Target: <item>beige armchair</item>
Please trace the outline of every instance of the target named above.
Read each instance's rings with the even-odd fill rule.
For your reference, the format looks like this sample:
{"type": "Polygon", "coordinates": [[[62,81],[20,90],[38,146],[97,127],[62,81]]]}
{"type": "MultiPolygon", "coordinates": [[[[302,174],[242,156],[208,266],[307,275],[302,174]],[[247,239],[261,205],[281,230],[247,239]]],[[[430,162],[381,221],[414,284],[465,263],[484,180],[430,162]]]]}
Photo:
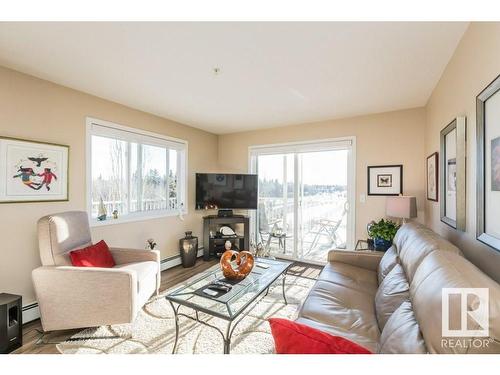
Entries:
{"type": "Polygon", "coordinates": [[[70,251],[88,246],[92,243],[87,212],[73,211],[43,217],[38,222],[38,233],[40,254],[42,266],[32,271],[32,276],[40,311],[43,330],[48,331],[99,326],[104,325],[132,323],[138,311],[154,293],[158,294],[160,283],[160,256],[158,251],[114,248],[109,248],[117,265],[113,268],[72,267],[69,255],[70,251]]]}

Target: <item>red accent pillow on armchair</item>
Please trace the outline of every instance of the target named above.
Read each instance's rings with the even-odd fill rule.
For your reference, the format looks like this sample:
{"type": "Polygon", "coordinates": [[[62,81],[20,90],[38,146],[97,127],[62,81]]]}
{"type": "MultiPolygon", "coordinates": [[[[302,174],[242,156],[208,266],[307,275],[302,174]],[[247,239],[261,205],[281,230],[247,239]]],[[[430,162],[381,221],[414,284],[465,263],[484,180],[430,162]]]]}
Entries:
{"type": "Polygon", "coordinates": [[[372,354],[367,349],[349,340],[339,336],[334,336],[311,327],[285,319],[275,318],[269,320],[277,354],[372,354]]]}
{"type": "Polygon", "coordinates": [[[104,240],[102,240],[95,244],[85,248],[76,250],[70,252],[70,257],[72,265],[78,267],[92,267],[111,268],[115,266],[114,260],[108,246],[104,240]]]}

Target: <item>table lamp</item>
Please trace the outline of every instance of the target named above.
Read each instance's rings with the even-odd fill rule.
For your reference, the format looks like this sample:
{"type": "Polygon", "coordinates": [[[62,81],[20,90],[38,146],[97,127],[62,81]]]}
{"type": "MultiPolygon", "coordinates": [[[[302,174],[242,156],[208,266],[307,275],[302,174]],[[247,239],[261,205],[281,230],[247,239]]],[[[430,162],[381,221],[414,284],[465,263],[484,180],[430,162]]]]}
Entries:
{"type": "Polygon", "coordinates": [[[412,218],[417,217],[416,197],[410,196],[395,196],[391,197],[388,197],[386,201],[386,215],[392,217],[401,218],[403,223],[404,225],[407,221],[407,220],[412,218]]]}

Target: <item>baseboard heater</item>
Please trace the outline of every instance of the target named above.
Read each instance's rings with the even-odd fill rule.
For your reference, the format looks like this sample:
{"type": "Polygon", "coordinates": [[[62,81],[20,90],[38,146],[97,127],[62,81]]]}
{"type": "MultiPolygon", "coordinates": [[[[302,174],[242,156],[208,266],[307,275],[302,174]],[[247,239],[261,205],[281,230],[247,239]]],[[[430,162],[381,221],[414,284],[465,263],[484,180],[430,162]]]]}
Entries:
{"type": "Polygon", "coordinates": [[[25,305],[22,308],[23,325],[24,324],[29,322],[40,318],[39,307],[37,302],[33,302],[33,303],[25,305]]]}
{"type": "MultiPolygon", "coordinates": [[[[40,318],[39,307],[37,302],[34,302],[23,306],[22,310],[23,320],[24,324],[29,322],[40,318]]],[[[181,264],[181,260],[180,255],[175,255],[162,260],[161,259],[160,266],[161,271],[174,267],[181,264]]],[[[197,257],[203,257],[203,246],[198,251],[197,257]]]]}
{"type": "MultiPolygon", "coordinates": [[[[161,263],[160,267],[161,271],[168,269],[181,264],[181,260],[180,255],[176,255],[165,259],[160,262],[161,263]]],[[[199,257],[203,256],[203,247],[202,247],[198,249],[197,257],[199,258],[199,257]]]]}

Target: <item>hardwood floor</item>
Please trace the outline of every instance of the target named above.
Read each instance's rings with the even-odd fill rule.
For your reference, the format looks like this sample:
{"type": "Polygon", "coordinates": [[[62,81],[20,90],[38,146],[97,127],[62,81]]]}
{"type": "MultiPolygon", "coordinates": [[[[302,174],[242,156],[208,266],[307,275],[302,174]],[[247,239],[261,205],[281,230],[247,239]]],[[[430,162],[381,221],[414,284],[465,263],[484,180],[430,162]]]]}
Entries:
{"type": "MultiPolygon", "coordinates": [[[[43,344],[37,343],[42,335],[42,327],[39,319],[28,323],[23,326],[23,346],[12,353],[17,354],[60,354],[56,347],[57,343],[65,340],[81,330],[80,329],[74,330],[59,331],[46,334],[43,339],[45,343],[43,344]]],[[[218,263],[216,259],[208,261],[204,261],[200,259],[193,268],[186,269],[181,266],[177,266],[162,272],[162,277],[160,291],[164,291],[181,282],[205,270],[218,263]]],[[[316,279],[323,267],[297,262],[287,271],[291,275],[298,276],[307,278],[316,279]]]]}

